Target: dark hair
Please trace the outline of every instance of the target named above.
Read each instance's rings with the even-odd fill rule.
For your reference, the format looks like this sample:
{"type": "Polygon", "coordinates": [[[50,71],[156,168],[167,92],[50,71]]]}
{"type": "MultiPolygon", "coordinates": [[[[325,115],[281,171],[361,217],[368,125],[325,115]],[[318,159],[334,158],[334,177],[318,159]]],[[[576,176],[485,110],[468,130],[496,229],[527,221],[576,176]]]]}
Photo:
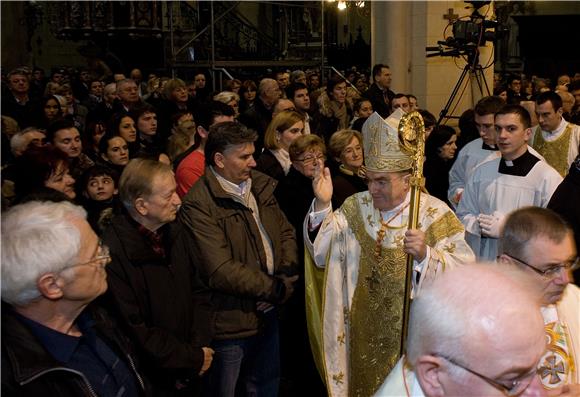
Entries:
{"type": "Polygon", "coordinates": [[[498,96],[503,92],[507,92],[507,90],[508,90],[506,86],[502,84],[503,85],[500,85],[495,88],[494,87],[493,94],[494,96],[498,96]]]}
{"type": "Polygon", "coordinates": [[[201,126],[207,131],[209,131],[210,127],[213,123],[215,117],[220,116],[234,116],[235,114],[233,109],[228,105],[218,101],[212,101],[196,108],[193,116],[197,126],[201,126]]]}
{"type": "Polygon", "coordinates": [[[437,121],[434,115],[428,111],[424,109],[419,109],[418,112],[419,112],[423,119],[425,128],[428,128],[436,125],[437,121]]]}
{"type": "Polygon", "coordinates": [[[115,186],[118,186],[119,174],[114,170],[106,166],[97,164],[90,167],[84,171],[79,180],[77,184],[81,190],[86,190],[88,184],[91,178],[94,178],[100,176],[109,176],[114,182],[115,186]]]}
{"type": "Polygon", "coordinates": [[[57,132],[61,130],[75,128],[74,122],[69,119],[59,119],[50,124],[47,129],[46,134],[46,138],[48,143],[54,143],[53,141],[57,132]]]}
{"type": "Polygon", "coordinates": [[[495,117],[497,118],[498,115],[517,114],[519,117],[523,125],[526,129],[531,127],[531,118],[529,112],[525,108],[520,105],[516,104],[510,104],[503,106],[497,113],[496,111],[495,117]]]}
{"type": "Polygon", "coordinates": [[[569,92],[572,93],[572,91],[580,90],[580,80],[576,80],[574,81],[573,81],[569,84],[568,89],[569,92]]]}
{"type": "Polygon", "coordinates": [[[563,105],[561,97],[556,93],[552,91],[548,91],[538,95],[536,99],[536,103],[537,105],[541,105],[549,101],[552,105],[555,112],[556,111],[561,108],[562,108],[563,105]]]}
{"type": "Polygon", "coordinates": [[[354,102],[353,108],[353,112],[357,112],[361,110],[360,109],[363,103],[366,102],[370,102],[372,103],[369,98],[361,97],[354,102]]]}
{"type": "MultiPolygon", "coordinates": [[[[107,131],[101,138],[101,139],[98,146],[100,155],[106,155],[107,152],[109,147],[109,141],[114,138],[116,137],[120,137],[122,138],[118,132],[116,131],[107,131]]],[[[128,146],[128,142],[126,142],[127,144],[128,146]]],[[[129,154],[131,155],[130,151],[129,154]]]]}
{"type": "Polygon", "coordinates": [[[305,84],[298,82],[296,82],[291,84],[286,88],[286,92],[287,98],[293,101],[294,100],[294,96],[296,91],[305,89],[308,90],[308,88],[305,84]]]}
{"type": "Polygon", "coordinates": [[[60,114],[61,119],[63,116],[62,108],[60,102],[56,96],[54,95],[47,95],[42,98],[41,103],[41,107],[42,117],[45,121],[46,120],[46,116],[44,113],[44,108],[46,107],[48,100],[52,100],[56,101],[60,114]]]}
{"type": "MultiPolygon", "coordinates": [[[[112,115],[107,127],[107,131],[112,133],[119,134],[119,129],[122,119],[126,117],[130,117],[135,123],[135,121],[131,115],[127,112],[119,112],[112,115]]],[[[137,136],[139,136],[138,133],[137,136]]]]}
{"type": "Polygon", "coordinates": [[[362,128],[365,122],[367,121],[368,117],[364,117],[366,118],[359,118],[353,122],[352,129],[357,131],[362,132],[362,128]]]}
{"type": "Polygon", "coordinates": [[[18,196],[22,196],[43,188],[45,182],[52,174],[58,170],[59,166],[69,167],[67,154],[56,147],[48,145],[42,147],[30,146],[20,157],[16,159],[15,170],[15,191],[18,196]]]}
{"type": "Polygon", "coordinates": [[[242,83],[239,93],[241,97],[243,93],[244,93],[251,90],[252,91],[256,91],[257,93],[257,84],[252,80],[246,80],[242,83]]]}
{"type": "Polygon", "coordinates": [[[383,68],[387,68],[390,69],[390,67],[388,65],[384,64],[377,64],[373,66],[372,72],[373,80],[377,81],[376,80],[376,76],[380,75],[382,71],[383,68]]]}
{"type": "Polygon", "coordinates": [[[425,145],[425,153],[427,158],[431,157],[438,156],[441,147],[446,144],[453,135],[456,135],[456,131],[452,127],[445,125],[437,125],[433,130],[427,139],[425,145]]]}
{"type": "Polygon", "coordinates": [[[129,115],[135,122],[137,124],[139,118],[145,114],[146,113],[153,113],[157,115],[157,111],[155,107],[154,107],[148,103],[144,102],[144,103],[138,105],[131,109],[129,113],[129,115]]]}
{"type": "Polygon", "coordinates": [[[331,98],[332,100],[332,93],[336,85],[343,83],[346,83],[346,80],[341,77],[337,75],[332,77],[327,81],[326,90],[326,91],[330,99],[331,98]]]}
{"type": "Polygon", "coordinates": [[[237,122],[223,122],[213,125],[209,130],[209,135],[204,150],[206,165],[215,165],[214,157],[216,153],[222,153],[232,146],[255,142],[258,136],[255,131],[247,128],[243,125],[237,122]]]}
{"type": "Polygon", "coordinates": [[[408,98],[406,94],[398,93],[393,97],[393,101],[394,99],[405,98],[409,99],[408,98]]]}
{"type": "Polygon", "coordinates": [[[505,105],[505,101],[501,97],[497,96],[486,96],[479,100],[474,109],[475,114],[479,116],[484,116],[490,114],[495,114],[505,105]]]}
{"type": "Polygon", "coordinates": [[[568,234],[573,234],[572,230],[562,217],[553,211],[549,209],[538,207],[523,207],[509,214],[506,219],[499,242],[498,254],[500,255],[505,253],[524,260],[528,260],[526,253],[531,241],[536,238],[545,238],[552,242],[561,243],[568,234]]]}
{"type": "Polygon", "coordinates": [[[521,82],[521,80],[522,80],[520,76],[512,75],[510,76],[509,76],[507,81],[510,86],[513,82],[513,81],[517,80],[521,82]]]}

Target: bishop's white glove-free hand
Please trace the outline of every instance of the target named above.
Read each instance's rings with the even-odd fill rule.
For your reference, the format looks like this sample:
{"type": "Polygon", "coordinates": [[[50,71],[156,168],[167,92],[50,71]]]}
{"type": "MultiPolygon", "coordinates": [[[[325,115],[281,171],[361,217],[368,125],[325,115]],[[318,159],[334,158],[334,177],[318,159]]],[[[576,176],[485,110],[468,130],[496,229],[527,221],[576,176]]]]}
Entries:
{"type": "Polygon", "coordinates": [[[497,211],[495,211],[492,215],[482,214],[478,215],[478,220],[481,231],[483,237],[499,238],[506,216],[497,211]]]}

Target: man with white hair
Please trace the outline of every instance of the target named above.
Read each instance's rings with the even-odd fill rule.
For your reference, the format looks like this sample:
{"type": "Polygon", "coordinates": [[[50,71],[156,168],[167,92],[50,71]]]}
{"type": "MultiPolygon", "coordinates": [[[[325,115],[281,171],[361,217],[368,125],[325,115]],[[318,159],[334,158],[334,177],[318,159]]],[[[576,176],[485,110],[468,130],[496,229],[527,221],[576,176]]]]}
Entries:
{"type": "Polygon", "coordinates": [[[1,294],[3,303],[2,318],[2,393],[8,395],[35,396],[71,396],[88,395],[111,396],[135,396],[144,394],[145,388],[142,380],[136,370],[132,356],[125,344],[125,339],[102,311],[89,304],[107,290],[107,278],[105,267],[110,260],[108,250],[100,241],[86,220],[86,211],[68,202],[43,202],[33,201],[13,208],[2,216],[2,281],[1,294]]]}
{"type": "Polygon", "coordinates": [[[572,230],[561,217],[551,210],[537,207],[526,207],[511,213],[507,218],[501,235],[498,263],[505,265],[510,264],[516,270],[520,280],[532,291],[536,291],[541,295],[542,313],[544,321],[548,346],[538,366],[538,373],[545,388],[551,392],[550,396],[580,396],[580,371],[578,367],[580,361],[580,289],[572,283],[572,270],[578,268],[579,263],[572,230]]]}
{"type": "Polygon", "coordinates": [[[12,136],[10,140],[10,144],[11,150],[15,157],[18,157],[23,154],[30,145],[39,146],[45,145],[46,135],[37,128],[33,127],[28,127],[12,136]]]}
{"type": "Polygon", "coordinates": [[[453,396],[541,396],[544,392],[536,372],[536,367],[545,350],[545,337],[538,299],[521,285],[507,272],[487,264],[472,264],[444,274],[427,287],[414,300],[411,307],[407,352],[374,396],[423,396],[430,397],[453,396]]]}

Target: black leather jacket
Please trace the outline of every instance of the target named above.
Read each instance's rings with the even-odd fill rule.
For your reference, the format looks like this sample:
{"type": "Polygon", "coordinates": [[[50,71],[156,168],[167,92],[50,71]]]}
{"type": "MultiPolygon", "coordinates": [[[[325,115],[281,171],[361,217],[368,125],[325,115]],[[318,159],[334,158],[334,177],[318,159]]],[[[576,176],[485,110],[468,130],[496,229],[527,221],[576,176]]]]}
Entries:
{"type": "MultiPolygon", "coordinates": [[[[62,397],[97,396],[85,376],[80,372],[73,369],[64,367],[51,356],[38,341],[32,333],[17,317],[9,305],[2,303],[2,361],[1,368],[2,396],[57,396],[62,397]]],[[[115,352],[127,365],[134,374],[142,396],[148,395],[146,385],[144,380],[137,371],[134,356],[130,353],[125,337],[121,335],[103,310],[94,308],[87,309],[91,310],[97,333],[115,352]]]]}

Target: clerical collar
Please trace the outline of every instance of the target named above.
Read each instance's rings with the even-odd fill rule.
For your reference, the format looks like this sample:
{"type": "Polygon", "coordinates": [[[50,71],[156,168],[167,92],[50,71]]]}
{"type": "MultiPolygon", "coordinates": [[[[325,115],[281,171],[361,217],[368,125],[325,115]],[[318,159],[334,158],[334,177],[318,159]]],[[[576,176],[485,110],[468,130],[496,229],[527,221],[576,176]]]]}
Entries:
{"type": "Polygon", "coordinates": [[[500,161],[498,172],[502,174],[518,176],[526,176],[540,159],[535,156],[527,150],[524,154],[512,161],[501,158],[500,161]]]}
{"type": "Polygon", "coordinates": [[[492,151],[496,151],[498,150],[497,146],[488,145],[484,142],[482,142],[482,149],[485,150],[492,151]]]}
{"type": "Polygon", "coordinates": [[[558,126],[555,130],[551,131],[549,131],[541,130],[550,135],[556,135],[556,136],[563,132],[564,130],[567,126],[568,122],[562,117],[561,116],[561,120],[558,126]]]}

